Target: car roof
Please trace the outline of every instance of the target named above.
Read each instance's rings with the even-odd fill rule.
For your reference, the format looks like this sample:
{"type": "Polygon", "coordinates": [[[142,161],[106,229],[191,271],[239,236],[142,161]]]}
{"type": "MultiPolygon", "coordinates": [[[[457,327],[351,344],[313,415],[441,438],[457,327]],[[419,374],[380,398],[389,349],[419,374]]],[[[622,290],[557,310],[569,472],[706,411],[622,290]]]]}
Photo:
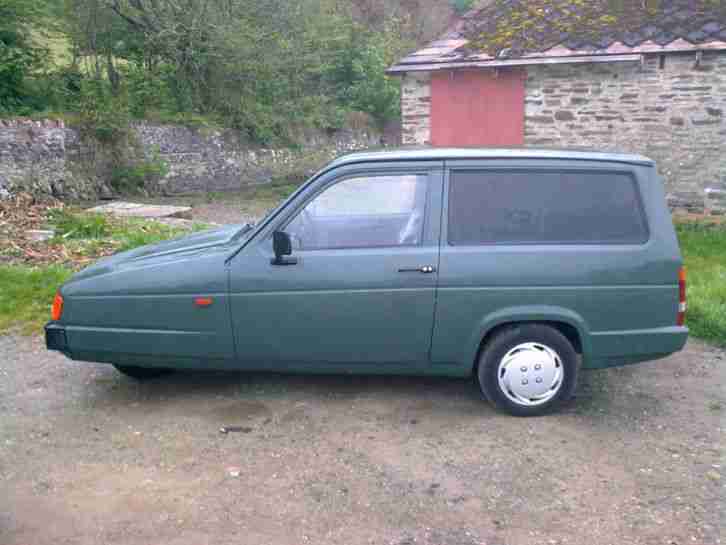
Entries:
{"type": "Polygon", "coordinates": [[[642,155],[580,150],[527,148],[445,148],[423,147],[401,147],[392,149],[355,152],[341,156],[328,165],[329,168],[355,163],[368,162],[387,162],[404,161],[488,159],[538,159],[561,160],[613,162],[650,166],[654,166],[654,161],[642,155]]]}

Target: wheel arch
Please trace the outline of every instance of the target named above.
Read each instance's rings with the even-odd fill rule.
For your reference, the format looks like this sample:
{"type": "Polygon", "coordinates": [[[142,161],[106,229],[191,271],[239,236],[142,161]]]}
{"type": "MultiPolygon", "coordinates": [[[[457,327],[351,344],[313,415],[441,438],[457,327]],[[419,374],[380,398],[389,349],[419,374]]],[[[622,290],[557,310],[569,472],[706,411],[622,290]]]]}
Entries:
{"type": "Polygon", "coordinates": [[[550,326],[561,332],[573,346],[576,352],[582,356],[584,367],[591,356],[591,347],[589,330],[585,321],[580,315],[566,308],[550,306],[533,306],[531,307],[514,307],[500,310],[486,317],[480,322],[479,327],[473,336],[470,350],[472,366],[472,372],[476,373],[481,351],[492,338],[502,330],[515,325],[525,323],[537,323],[550,326]]]}

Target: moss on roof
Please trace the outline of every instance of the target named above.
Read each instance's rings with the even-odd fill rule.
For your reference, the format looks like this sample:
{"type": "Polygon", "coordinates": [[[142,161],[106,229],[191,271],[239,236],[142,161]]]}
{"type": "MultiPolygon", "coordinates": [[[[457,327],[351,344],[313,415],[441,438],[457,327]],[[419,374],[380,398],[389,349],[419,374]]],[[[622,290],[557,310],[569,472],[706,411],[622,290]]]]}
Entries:
{"type": "Polygon", "coordinates": [[[633,48],[649,40],[663,46],[680,39],[696,44],[726,40],[726,2],[718,0],[494,0],[483,7],[472,10],[464,16],[463,36],[470,41],[466,48],[474,52],[484,52],[493,56],[514,57],[547,50],[559,44],[573,50],[592,50],[605,49],[617,41],[633,48]]]}

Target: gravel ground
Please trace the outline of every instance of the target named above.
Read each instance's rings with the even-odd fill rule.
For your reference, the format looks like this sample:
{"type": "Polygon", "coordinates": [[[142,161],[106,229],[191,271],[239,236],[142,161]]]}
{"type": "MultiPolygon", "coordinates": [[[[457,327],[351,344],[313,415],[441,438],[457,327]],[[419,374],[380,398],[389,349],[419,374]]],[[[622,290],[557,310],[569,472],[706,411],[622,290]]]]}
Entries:
{"type": "Polygon", "coordinates": [[[575,400],[559,414],[537,419],[517,419],[495,413],[479,396],[471,381],[443,379],[255,374],[183,373],[139,385],[107,366],[75,363],[45,351],[40,338],[0,336],[0,541],[1,545],[86,544],[389,544],[393,545],[642,544],[715,544],[723,542],[725,511],[726,352],[692,341],[685,352],[665,360],[626,368],[584,373],[575,400]],[[220,434],[221,426],[238,426],[236,433],[220,434]]]}

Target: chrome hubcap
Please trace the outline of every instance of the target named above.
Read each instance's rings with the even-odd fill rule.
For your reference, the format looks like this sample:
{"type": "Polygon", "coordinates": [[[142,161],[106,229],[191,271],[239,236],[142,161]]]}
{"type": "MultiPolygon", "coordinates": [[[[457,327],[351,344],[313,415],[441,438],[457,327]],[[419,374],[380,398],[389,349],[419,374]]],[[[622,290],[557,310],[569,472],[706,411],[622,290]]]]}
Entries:
{"type": "Polygon", "coordinates": [[[498,369],[498,381],[500,389],[511,401],[524,406],[534,406],[544,404],[555,396],[562,386],[564,371],[560,357],[554,350],[540,343],[523,343],[509,350],[500,362],[498,369]]]}

